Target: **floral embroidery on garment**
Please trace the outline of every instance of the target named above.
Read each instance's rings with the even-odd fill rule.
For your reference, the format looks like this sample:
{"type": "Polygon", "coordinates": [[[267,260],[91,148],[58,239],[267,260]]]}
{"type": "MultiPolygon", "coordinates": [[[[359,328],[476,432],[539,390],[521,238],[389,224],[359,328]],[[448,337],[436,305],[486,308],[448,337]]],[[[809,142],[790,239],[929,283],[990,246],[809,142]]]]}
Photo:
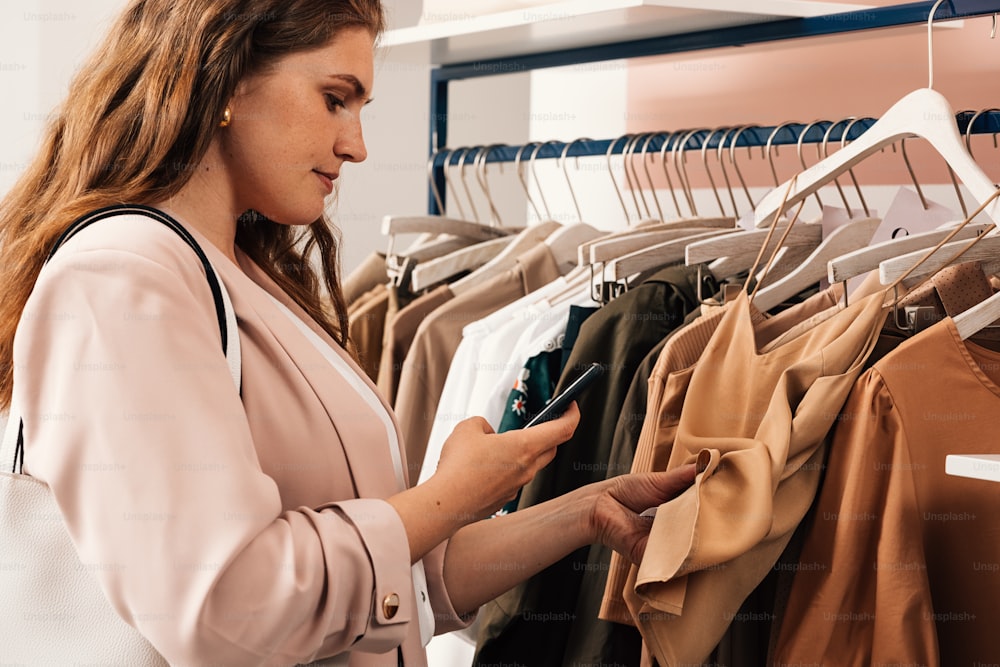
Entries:
{"type": "Polygon", "coordinates": [[[511,392],[512,398],[511,409],[513,413],[523,418],[527,416],[528,390],[527,382],[531,374],[529,368],[522,368],[515,382],[511,392]]]}

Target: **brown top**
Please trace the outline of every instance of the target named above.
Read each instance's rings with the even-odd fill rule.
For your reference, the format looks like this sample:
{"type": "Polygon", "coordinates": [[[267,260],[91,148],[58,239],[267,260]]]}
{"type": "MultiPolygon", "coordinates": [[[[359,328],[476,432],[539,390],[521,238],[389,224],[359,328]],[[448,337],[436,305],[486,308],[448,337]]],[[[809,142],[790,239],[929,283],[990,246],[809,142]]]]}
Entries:
{"type": "Polygon", "coordinates": [[[812,500],[818,483],[823,441],[878,334],[887,311],[883,307],[884,295],[880,292],[860,300],[782,346],[767,353],[760,351],[753,325],[754,314],[745,292],[725,307],[711,340],[693,367],[669,376],[660,405],[667,405],[684,394],[679,420],[663,422],[660,408],[646,413],[655,426],[653,461],[666,460],[667,469],[697,460],[706,466],[691,488],[674,500],[659,507],[642,563],[631,571],[625,598],[647,645],[662,666],[704,661],[719,641],[744,599],[774,564],[812,500]]]}
{"type": "Polygon", "coordinates": [[[775,654],[779,664],[824,662],[840,665],[906,664],[935,666],[991,664],[1000,656],[1000,579],[998,575],[1000,523],[995,483],[945,475],[945,457],[949,454],[997,453],[996,435],[1000,430],[1000,354],[961,339],[949,318],[900,345],[857,380],[833,434],[827,471],[793,585],[775,654]]]}
{"type": "Polygon", "coordinates": [[[356,306],[349,311],[349,337],[356,350],[363,369],[368,377],[374,381],[377,377],[382,351],[383,334],[389,305],[389,294],[385,285],[379,285],[359,299],[356,306]]]}
{"type": "MultiPolygon", "coordinates": [[[[404,360],[421,322],[437,308],[452,299],[454,295],[447,285],[443,285],[425,294],[420,296],[397,311],[394,317],[387,321],[383,335],[382,351],[377,378],[377,386],[389,403],[394,404],[404,360]]],[[[411,470],[411,475],[415,480],[418,476],[411,470]]],[[[390,307],[392,295],[390,291],[390,307]]]]}

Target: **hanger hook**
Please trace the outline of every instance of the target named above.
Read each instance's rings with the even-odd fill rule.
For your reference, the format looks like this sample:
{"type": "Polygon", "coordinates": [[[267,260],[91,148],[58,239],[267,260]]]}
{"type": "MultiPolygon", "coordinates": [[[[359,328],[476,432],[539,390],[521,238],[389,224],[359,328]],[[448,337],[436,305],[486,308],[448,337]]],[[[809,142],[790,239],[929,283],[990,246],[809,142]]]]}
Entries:
{"type": "Polygon", "coordinates": [[[933,35],[932,28],[934,16],[938,8],[945,0],[937,0],[930,10],[927,23],[928,39],[928,73],[929,79],[928,88],[933,90],[934,74],[933,45],[933,35]]]}
{"type": "Polygon", "coordinates": [[[708,131],[704,129],[692,129],[685,134],[680,141],[675,144],[672,155],[675,168],[678,174],[681,185],[693,216],[699,216],[686,169],[686,155],[687,145],[691,138],[700,132],[708,131]]]}
{"type": "Polygon", "coordinates": [[[541,220],[541,214],[532,196],[528,185],[524,177],[521,162],[523,154],[529,147],[537,146],[537,142],[530,142],[521,146],[516,153],[514,160],[516,174],[528,201],[535,213],[536,219],[541,220]]]}
{"type": "MultiPolygon", "coordinates": [[[[582,215],[575,192],[573,188],[569,174],[567,163],[567,159],[570,149],[574,144],[593,140],[585,137],[576,139],[566,144],[563,149],[561,156],[562,167],[567,185],[572,198],[573,203],[577,213],[578,219],[581,223],[583,220],[582,215]]],[[[579,166],[579,155],[576,159],[577,168],[579,166]]]]}
{"type": "MultiPolygon", "coordinates": [[[[477,155],[476,174],[482,190],[488,202],[491,214],[490,226],[502,226],[502,221],[491,194],[486,176],[486,167],[489,155],[493,150],[506,147],[506,144],[494,144],[487,147],[477,155]]],[[[503,163],[499,162],[499,168],[502,174],[503,167],[503,163]]]]}
{"type": "MultiPolygon", "coordinates": [[[[636,165],[636,153],[638,152],[640,164],[644,166],[649,144],[659,133],[657,132],[644,132],[639,135],[632,147],[630,158],[635,185],[638,190],[638,196],[642,203],[646,218],[653,218],[652,207],[649,206],[646,197],[646,190],[640,177],[638,168],[636,165]]],[[[655,188],[651,187],[654,192],[654,203],[658,205],[655,195],[655,188]]]]}
{"type": "Polygon", "coordinates": [[[462,185],[469,203],[472,210],[473,218],[476,222],[480,222],[474,201],[469,190],[465,175],[466,161],[471,153],[475,152],[478,160],[479,151],[484,147],[480,146],[475,146],[467,150],[461,157],[459,161],[459,174],[462,185]]]}
{"type": "MultiPolygon", "coordinates": [[[[756,208],[756,204],[751,197],[749,190],[744,177],[735,158],[736,149],[738,145],[739,138],[745,130],[759,129],[757,125],[748,125],[739,128],[734,135],[730,143],[729,150],[730,163],[732,164],[739,180],[742,188],[751,208],[756,208]]],[[[748,154],[751,148],[748,146],[748,154]]]]}
{"type": "Polygon", "coordinates": [[[739,218],[735,195],[723,157],[726,146],[726,142],[730,137],[731,133],[735,133],[738,128],[729,128],[724,131],[722,136],[719,141],[716,152],[716,157],[719,163],[719,167],[722,173],[723,177],[730,201],[733,207],[734,217],[739,218]]]}
{"type": "Polygon", "coordinates": [[[638,218],[643,219],[643,211],[645,208],[645,216],[649,217],[649,211],[643,198],[641,208],[636,192],[639,188],[637,175],[634,169],[634,153],[639,142],[647,133],[638,133],[631,136],[623,151],[623,164],[626,181],[636,209],[638,218]]]}
{"type": "MultiPolygon", "coordinates": [[[[983,109],[976,112],[970,119],[966,128],[965,135],[965,140],[968,152],[974,157],[971,145],[971,135],[973,126],[976,120],[985,113],[1000,112],[1000,108],[991,108],[987,109],[983,109]]],[[[994,135],[994,141],[996,141],[996,135],[994,135]]]]}
{"type": "Polygon", "coordinates": [[[441,147],[430,156],[427,165],[427,170],[429,182],[440,215],[445,215],[445,206],[435,178],[435,173],[434,166],[439,155],[446,153],[442,167],[442,173],[447,179],[447,171],[445,166],[454,151],[444,147],[441,147]]]}
{"type": "Polygon", "coordinates": [[[905,148],[906,137],[903,137],[900,141],[900,150],[904,163],[913,183],[924,210],[929,208],[921,187],[915,175],[915,173],[905,148]]]}
{"type": "MultiPolygon", "coordinates": [[[[828,157],[829,153],[829,140],[834,130],[838,125],[847,123],[855,118],[849,117],[838,121],[831,123],[825,132],[822,141],[821,148],[818,148],[818,153],[822,150],[822,158],[828,157]]],[[[838,178],[834,177],[833,182],[838,192],[849,219],[853,219],[853,214],[852,209],[840,184],[838,178]]]]}
{"type": "Polygon", "coordinates": [[[625,134],[610,142],[606,155],[608,168],[608,172],[613,184],[615,192],[621,205],[625,217],[626,225],[630,225],[630,217],[618,183],[614,176],[611,157],[618,142],[622,140],[631,140],[631,135],[625,134]]]}
{"type": "Polygon", "coordinates": [[[726,215],[718,188],[708,164],[707,153],[708,147],[712,139],[717,133],[722,132],[723,136],[720,140],[721,144],[730,128],[722,127],[717,127],[709,132],[702,144],[701,153],[704,168],[720,211],[720,215],[724,217],[726,215]]]}
{"type": "Polygon", "coordinates": [[[644,171],[649,185],[658,214],[658,218],[661,222],[665,220],[663,214],[661,204],[658,196],[656,192],[656,187],[651,176],[649,169],[649,163],[655,160],[655,156],[651,153],[647,153],[650,143],[658,136],[663,133],[657,132],[655,133],[650,133],[643,144],[640,154],[640,158],[642,162],[644,171]]]}
{"type": "MultiPolygon", "coordinates": [[[[864,197],[858,181],[852,169],[848,169],[848,173],[854,186],[866,217],[871,217],[870,210],[864,197]]],[[[864,119],[860,118],[856,118],[851,120],[846,126],[841,137],[841,149],[846,146],[851,128],[857,123],[863,120],[875,120],[871,118],[864,119]]]]}
{"type": "MultiPolygon", "coordinates": [[[[808,168],[803,155],[803,143],[809,131],[814,127],[818,127],[824,123],[829,122],[822,120],[816,120],[805,125],[799,135],[797,142],[797,154],[801,165],[804,170],[808,168]]],[[[824,206],[821,200],[818,189],[813,195],[815,198],[821,211],[824,206]]]]}
{"type": "Polygon", "coordinates": [[[465,211],[451,172],[455,165],[452,161],[456,156],[460,157],[465,155],[472,148],[466,147],[461,147],[451,152],[450,152],[445,161],[443,170],[445,175],[446,191],[450,190],[452,194],[452,201],[454,201],[459,214],[459,218],[467,220],[468,218],[465,211]]]}
{"type": "Polygon", "coordinates": [[[671,143],[676,137],[678,133],[674,132],[667,132],[662,144],[660,151],[660,161],[663,172],[667,182],[669,192],[674,205],[677,218],[681,218],[681,214],[674,184],[667,167],[666,153],[671,143]]]}
{"type": "Polygon", "coordinates": [[[795,121],[787,121],[775,126],[768,136],[765,146],[765,153],[772,175],[775,187],[781,186],[777,175],[776,168],[774,164],[774,156],[779,155],[777,145],[772,144],[776,136],[783,128],[790,127],[797,124],[795,121]],[[772,146],[774,150],[772,155],[772,146]]]}
{"type": "Polygon", "coordinates": [[[541,183],[537,175],[536,164],[536,159],[541,149],[547,146],[559,143],[554,140],[550,140],[541,143],[534,149],[529,157],[529,168],[534,178],[538,192],[548,219],[553,219],[545,197],[541,183]]]}

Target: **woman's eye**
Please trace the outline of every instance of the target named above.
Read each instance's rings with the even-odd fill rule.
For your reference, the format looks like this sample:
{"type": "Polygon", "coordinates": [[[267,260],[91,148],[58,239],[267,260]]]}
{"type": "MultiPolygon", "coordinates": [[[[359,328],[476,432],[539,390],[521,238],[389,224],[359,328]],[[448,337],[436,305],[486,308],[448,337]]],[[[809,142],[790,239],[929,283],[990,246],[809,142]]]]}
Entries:
{"type": "Polygon", "coordinates": [[[328,108],[332,111],[338,108],[341,108],[345,106],[344,101],[334,95],[328,93],[324,95],[325,97],[328,108]]]}

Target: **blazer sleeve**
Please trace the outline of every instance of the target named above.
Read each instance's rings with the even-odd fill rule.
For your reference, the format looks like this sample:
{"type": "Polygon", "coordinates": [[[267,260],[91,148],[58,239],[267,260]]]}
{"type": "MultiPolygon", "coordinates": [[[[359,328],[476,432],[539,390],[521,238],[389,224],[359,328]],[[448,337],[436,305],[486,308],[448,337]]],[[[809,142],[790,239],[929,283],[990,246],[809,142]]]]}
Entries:
{"type": "Polygon", "coordinates": [[[212,298],[203,272],[188,248],[168,230],[144,222],[140,238],[124,224],[104,223],[126,235],[114,248],[87,247],[84,232],[69,242],[41,272],[15,337],[15,394],[25,416],[25,471],[50,485],[84,567],[97,578],[116,612],[137,628],[172,665],[270,665],[303,663],[352,649],[384,653],[400,643],[409,629],[412,589],[408,543],[399,515],[383,500],[359,499],[283,512],[276,482],[261,471],[243,407],[227,369],[212,298]],[[387,617],[382,602],[394,592],[400,596],[398,612],[387,617]]]}

